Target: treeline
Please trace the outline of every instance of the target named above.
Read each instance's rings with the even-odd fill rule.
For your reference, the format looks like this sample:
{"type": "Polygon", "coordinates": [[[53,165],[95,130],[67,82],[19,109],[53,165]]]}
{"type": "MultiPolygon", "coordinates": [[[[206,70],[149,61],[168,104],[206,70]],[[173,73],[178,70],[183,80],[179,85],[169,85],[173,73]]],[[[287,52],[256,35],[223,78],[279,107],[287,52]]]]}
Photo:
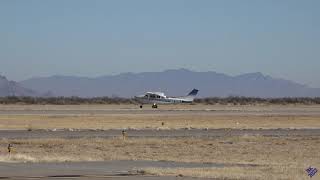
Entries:
{"type": "Polygon", "coordinates": [[[7,97],[0,97],[0,104],[35,104],[44,105],[48,104],[57,105],[71,105],[90,104],[131,104],[135,103],[134,100],[128,98],[112,97],[97,97],[91,98],[71,97],[24,97],[11,96],[7,97]]]}
{"type": "MultiPolygon", "coordinates": [[[[35,104],[44,105],[48,104],[57,105],[70,105],[91,104],[140,104],[133,99],[129,98],[111,97],[96,97],[92,98],[70,97],[22,97],[10,96],[8,97],[0,97],[0,104],[35,104]]],[[[203,104],[212,105],[216,104],[227,105],[248,105],[271,104],[284,105],[289,104],[306,104],[304,105],[320,104],[320,97],[312,98],[305,97],[293,98],[266,98],[244,97],[226,97],[222,98],[218,97],[212,97],[208,98],[195,99],[194,104],[203,104]]]]}
{"type": "Polygon", "coordinates": [[[269,104],[275,104],[279,105],[294,104],[302,104],[309,105],[316,104],[320,104],[320,97],[311,98],[307,97],[299,97],[295,98],[291,97],[279,98],[266,98],[246,97],[227,97],[223,98],[215,97],[211,97],[209,98],[195,99],[195,103],[209,104],[210,105],[217,104],[228,105],[226,104],[239,105],[248,105],[269,104]]]}

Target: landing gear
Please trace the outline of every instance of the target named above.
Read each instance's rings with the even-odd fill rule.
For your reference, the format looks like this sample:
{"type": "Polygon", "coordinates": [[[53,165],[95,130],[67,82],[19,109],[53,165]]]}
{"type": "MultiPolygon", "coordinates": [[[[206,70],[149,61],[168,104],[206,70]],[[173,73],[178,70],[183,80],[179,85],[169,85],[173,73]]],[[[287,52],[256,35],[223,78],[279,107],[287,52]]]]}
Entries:
{"type": "MultiPolygon", "coordinates": [[[[158,109],[158,105],[155,103],[153,103],[152,106],[152,108],[156,109],[157,107],[158,109]]],[[[142,104],[139,106],[141,110],[143,108],[143,104],[142,104]]]]}
{"type": "Polygon", "coordinates": [[[157,104],[155,102],[152,106],[152,108],[156,108],[154,109],[158,108],[157,104]]]}

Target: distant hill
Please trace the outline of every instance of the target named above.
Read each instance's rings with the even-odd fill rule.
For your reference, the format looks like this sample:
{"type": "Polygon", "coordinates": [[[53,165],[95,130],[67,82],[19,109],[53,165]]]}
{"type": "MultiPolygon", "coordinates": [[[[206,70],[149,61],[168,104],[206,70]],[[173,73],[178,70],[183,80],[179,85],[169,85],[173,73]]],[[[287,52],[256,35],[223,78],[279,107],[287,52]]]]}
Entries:
{"type": "Polygon", "coordinates": [[[39,94],[38,94],[34,91],[33,90],[22,87],[19,83],[12,81],[6,80],[8,79],[4,76],[0,76],[0,97],[9,96],[39,96],[39,94]]]}
{"type": "Polygon", "coordinates": [[[283,79],[279,79],[264,75],[261,73],[250,73],[237,76],[230,76],[225,74],[213,72],[195,72],[184,69],[168,70],[161,72],[127,73],[111,76],[105,76],[94,78],[66,76],[38,77],[19,82],[22,86],[43,93],[49,92],[50,96],[72,96],[87,97],[108,96],[131,97],[135,95],[142,94],[147,91],[161,91],[169,95],[175,96],[187,94],[191,89],[196,88],[200,90],[199,97],[214,97],[239,96],[262,97],[311,97],[320,96],[320,88],[313,88],[283,79]]]}

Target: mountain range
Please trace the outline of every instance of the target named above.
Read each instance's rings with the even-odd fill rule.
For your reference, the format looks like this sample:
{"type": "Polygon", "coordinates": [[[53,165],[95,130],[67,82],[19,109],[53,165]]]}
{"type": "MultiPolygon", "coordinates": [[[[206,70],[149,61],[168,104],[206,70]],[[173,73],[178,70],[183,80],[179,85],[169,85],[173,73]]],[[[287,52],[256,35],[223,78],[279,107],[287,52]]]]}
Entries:
{"type": "Polygon", "coordinates": [[[0,97],[7,96],[36,96],[40,95],[33,90],[26,88],[22,87],[21,84],[20,84],[16,82],[7,80],[8,79],[4,76],[0,76],[0,97]]]}
{"type": "Polygon", "coordinates": [[[207,72],[196,72],[185,69],[177,69],[175,70],[168,70],[161,72],[125,73],[109,76],[103,76],[94,78],[70,76],[37,77],[18,82],[8,81],[5,77],[1,77],[0,82],[0,96],[15,95],[19,96],[23,95],[32,96],[68,96],[91,97],[107,96],[130,97],[144,93],[147,91],[160,91],[172,96],[178,96],[186,94],[194,88],[200,89],[199,97],[216,97],[237,96],[260,97],[320,97],[320,88],[313,88],[287,80],[275,78],[263,74],[259,72],[255,73],[249,73],[236,76],[232,76],[211,71],[207,72]]]}

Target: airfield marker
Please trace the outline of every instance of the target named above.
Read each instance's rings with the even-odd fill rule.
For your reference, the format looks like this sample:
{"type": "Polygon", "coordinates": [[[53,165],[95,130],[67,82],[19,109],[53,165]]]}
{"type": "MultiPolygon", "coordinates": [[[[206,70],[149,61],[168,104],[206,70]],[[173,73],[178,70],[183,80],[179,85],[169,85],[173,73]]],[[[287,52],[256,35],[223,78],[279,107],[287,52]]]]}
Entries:
{"type": "Polygon", "coordinates": [[[123,140],[125,140],[127,135],[127,132],[124,130],[122,130],[122,134],[123,140]]]}
{"type": "Polygon", "coordinates": [[[8,150],[9,155],[11,155],[12,150],[13,146],[9,143],[7,148],[8,150]]]}

